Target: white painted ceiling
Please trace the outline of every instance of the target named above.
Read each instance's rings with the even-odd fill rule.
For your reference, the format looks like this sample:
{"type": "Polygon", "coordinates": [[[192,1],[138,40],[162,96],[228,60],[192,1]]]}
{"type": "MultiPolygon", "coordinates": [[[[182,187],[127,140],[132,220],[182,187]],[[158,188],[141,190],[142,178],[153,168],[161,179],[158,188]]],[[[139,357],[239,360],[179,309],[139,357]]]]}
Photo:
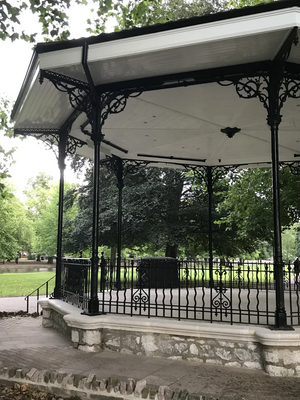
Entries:
{"type": "MultiPolygon", "coordinates": [[[[223,87],[217,83],[207,83],[198,85],[145,92],[134,98],[129,98],[124,112],[109,116],[103,128],[104,139],[125,150],[119,150],[107,144],[102,145],[102,155],[116,155],[122,158],[154,161],[159,166],[187,163],[203,165],[259,164],[271,161],[270,130],[266,122],[267,111],[258,99],[240,99],[233,85],[223,87]],[[233,138],[229,138],[220,130],[226,127],[237,127],[241,130],[233,138]]],[[[273,60],[284,42],[294,27],[300,27],[300,7],[285,8],[205,23],[131,37],[109,40],[89,45],[88,63],[94,83],[98,85],[191,71],[206,71],[210,69],[273,60]]],[[[46,78],[41,85],[38,78],[40,69],[52,71],[87,82],[81,63],[82,49],[79,45],[69,49],[41,52],[36,51],[13,112],[16,129],[59,129],[73,111],[67,94],[59,91],[46,78]]],[[[288,99],[282,110],[283,119],[280,126],[279,151],[281,161],[295,161],[295,154],[300,154],[300,99],[288,99]]],[[[74,123],[70,134],[88,143],[77,152],[87,157],[93,158],[93,143],[79,128],[88,119],[82,113],[74,123]]],[[[288,61],[300,65],[300,45],[293,47],[288,61]]]]}

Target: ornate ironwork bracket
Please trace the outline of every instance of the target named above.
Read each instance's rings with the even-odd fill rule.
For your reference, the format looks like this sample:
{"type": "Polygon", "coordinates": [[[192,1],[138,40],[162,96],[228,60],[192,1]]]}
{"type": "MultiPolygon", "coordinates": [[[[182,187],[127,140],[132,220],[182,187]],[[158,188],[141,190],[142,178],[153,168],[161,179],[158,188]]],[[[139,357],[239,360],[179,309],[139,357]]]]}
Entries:
{"type": "Polygon", "coordinates": [[[239,78],[235,78],[217,82],[222,86],[228,86],[233,85],[239,97],[245,99],[249,99],[258,98],[268,112],[268,116],[273,113],[272,118],[277,118],[279,122],[281,118],[279,114],[281,109],[287,98],[300,98],[300,73],[292,74],[285,71],[285,63],[289,56],[293,45],[297,45],[299,41],[298,34],[298,29],[296,26],[291,32],[279,51],[271,65],[269,70],[264,70],[251,76],[239,78]]]}
{"type": "Polygon", "coordinates": [[[112,92],[98,93],[96,88],[91,88],[89,84],[85,82],[51,71],[41,70],[40,77],[40,83],[42,83],[46,77],[59,91],[66,93],[69,97],[69,101],[73,109],[85,113],[92,127],[95,122],[95,108],[100,109],[100,127],[102,127],[110,114],[117,114],[121,112],[125,109],[128,98],[138,97],[142,92],[134,93],[127,90],[112,92]]]}
{"type": "Polygon", "coordinates": [[[267,75],[268,74],[264,74],[259,76],[253,77],[244,77],[237,79],[221,82],[223,81],[217,82],[222,86],[229,86],[233,85],[237,93],[240,98],[247,99],[258,98],[267,110],[269,109],[268,101],[268,97],[269,79],[267,75]]]}
{"type": "Polygon", "coordinates": [[[109,171],[115,174],[118,181],[118,187],[123,188],[123,182],[128,174],[134,175],[138,172],[140,168],[146,167],[150,163],[147,161],[132,160],[126,159],[122,159],[118,157],[113,155],[112,157],[108,157],[104,160],[102,160],[101,164],[106,166],[109,171]]]}
{"type": "MultiPolygon", "coordinates": [[[[53,151],[58,161],[59,158],[59,143],[61,139],[61,135],[60,130],[56,129],[49,129],[45,130],[37,129],[22,129],[22,131],[18,131],[16,128],[15,133],[16,135],[29,136],[33,137],[44,142],[48,148],[53,151]]],[[[65,149],[65,153],[73,155],[76,153],[77,148],[81,148],[83,146],[87,143],[83,141],[72,136],[68,135],[65,149]]]]}
{"type": "MultiPolygon", "coordinates": [[[[269,95],[270,91],[270,77],[265,74],[260,76],[254,77],[242,78],[238,80],[233,80],[229,82],[217,82],[222,86],[228,86],[233,85],[239,97],[245,99],[249,99],[258,98],[269,114],[271,112],[269,95]]],[[[279,113],[288,98],[299,99],[300,97],[300,74],[293,74],[285,72],[283,76],[278,78],[279,81],[277,90],[278,94],[278,103],[276,107],[279,113]]]]}
{"type": "Polygon", "coordinates": [[[293,175],[297,175],[300,176],[300,161],[296,161],[294,162],[281,162],[280,165],[284,167],[288,167],[293,175]]]}
{"type": "Polygon", "coordinates": [[[194,176],[201,185],[206,187],[207,190],[209,185],[208,172],[209,167],[211,170],[212,179],[211,183],[213,187],[219,180],[224,178],[230,174],[236,172],[240,165],[224,166],[198,166],[184,165],[185,169],[193,172],[194,176]]]}

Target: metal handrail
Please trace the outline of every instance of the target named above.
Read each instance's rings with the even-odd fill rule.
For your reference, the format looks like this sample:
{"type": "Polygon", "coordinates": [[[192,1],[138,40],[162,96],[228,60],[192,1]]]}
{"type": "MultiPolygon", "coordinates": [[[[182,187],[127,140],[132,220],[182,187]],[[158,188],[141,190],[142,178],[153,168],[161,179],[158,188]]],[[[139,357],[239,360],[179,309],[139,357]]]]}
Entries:
{"type": "Polygon", "coordinates": [[[29,301],[30,295],[31,297],[34,293],[38,293],[36,294],[37,298],[37,311],[36,311],[39,315],[39,306],[38,302],[40,294],[40,289],[46,285],[46,298],[50,297],[49,296],[49,282],[55,278],[55,275],[41,285],[36,289],[26,296],[24,299],[27,303],[27,307],[26,312],[29,313],[29,301]]]}

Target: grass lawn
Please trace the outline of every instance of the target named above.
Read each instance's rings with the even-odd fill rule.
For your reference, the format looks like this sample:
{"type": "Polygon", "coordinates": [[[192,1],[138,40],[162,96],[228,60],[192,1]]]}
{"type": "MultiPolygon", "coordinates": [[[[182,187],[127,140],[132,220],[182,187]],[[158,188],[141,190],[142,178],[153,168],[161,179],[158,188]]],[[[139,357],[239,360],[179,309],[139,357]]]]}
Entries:
{"type": "MultiPolygon", "coordinates": [[[[0,274],[0,297],[19,296],[25,296],[31,293],[45,282],[55,276],[55,272],[42,272],[20,273],[6,273],[0,274]]],[[[56,279],[52,279],[49,283],[49,288],[48,290],[49,294],[52,293],[56,279]]],[[[46,285],[40,289],[40,294],[46,294],[46,285]]]]}

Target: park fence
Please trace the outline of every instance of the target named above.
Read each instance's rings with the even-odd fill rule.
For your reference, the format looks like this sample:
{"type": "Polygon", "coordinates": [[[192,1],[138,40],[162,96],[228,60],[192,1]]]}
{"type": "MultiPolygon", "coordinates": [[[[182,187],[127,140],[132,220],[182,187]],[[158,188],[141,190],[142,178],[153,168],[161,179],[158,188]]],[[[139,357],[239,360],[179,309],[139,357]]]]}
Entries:
{"type": "MultiPolygon", "coordinates": [[[[221,260],[210,262],[206,260],[188,260],[159,257],[147,257],[139,259],[124,259],[120,260],[106,259],[102,256],[98,268],[98,296],[100,313],[107,314],[123,314],[133,316],[145,316],[149,317],[174,318],[178,320],[187,320],[266,325],[274,325],[276,303],[274,269],[273,263],[260,261],[242,262],[221,260]]],[[[91,290],[91,266],[90,259],[80,258],[62,258],[62,282],[61,295],[62,299],[87,311],[91,290]]],[[[289,263],[284,268],[284,290],[285,306],[289,325],[300,325],[299,300],[299,289],[300,279],[298,269],[289,263]]]]}

